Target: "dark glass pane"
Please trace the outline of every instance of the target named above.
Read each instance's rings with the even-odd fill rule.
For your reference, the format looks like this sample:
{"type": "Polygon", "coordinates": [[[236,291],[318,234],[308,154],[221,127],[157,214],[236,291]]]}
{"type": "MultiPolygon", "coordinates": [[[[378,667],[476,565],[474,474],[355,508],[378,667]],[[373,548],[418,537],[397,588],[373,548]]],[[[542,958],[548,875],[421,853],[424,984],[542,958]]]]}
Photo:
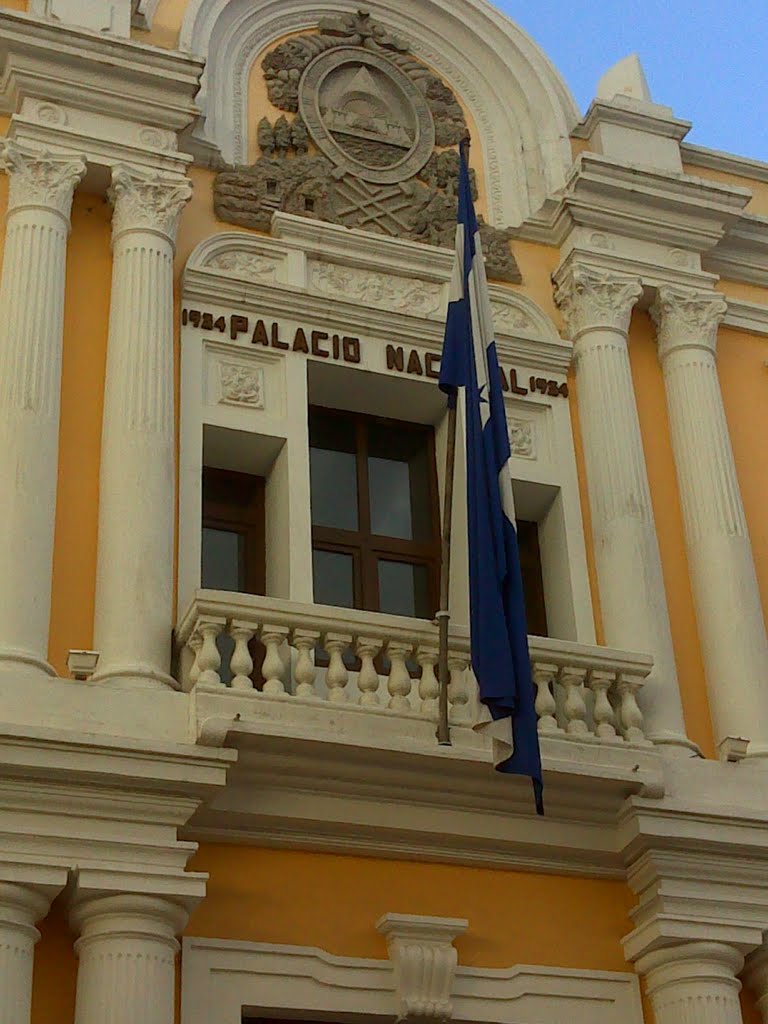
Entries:
{"type": "Polygon", "coordinates": [[[346,553],[314,549],[313,554],[314,601],[320,604],[350,608],[354,607],[354,564],[352,555],[346,553]]]}
{"type": "Polygon", "coordinates": [[[244,537],[236,531],[204,527],[202,533],[202,584],[203,588],[233,591],[242,591],[244,587],[244,537]]]}
{"type": "Polygon", "coordinates": [[[431,618],[435,611],[430,607],[429,590],[429,580],[427,567],[423,565],[416,565],[405,562],[379,559],[378,564],[379,590],[379,603],[381,611],[393,614],[423,618],[431,618]]]}
{"type": "Polygon", "coordinates": [[[312,525],[356,531],[358,526],[357,466],[354,423],[345,417],[325,414],[314,409],[310,414],[310,457],[312,525]]]}
{"type": "Polygon", "coordinates": [[[376,535],[427,542],[432,539],[433,525],[433,510],[431,506],[429,485],[430,457],[427,434],[419,430],[404,429],[372,422],[369,431],[369,458],[368,462],[372,533],[376,535]]]}

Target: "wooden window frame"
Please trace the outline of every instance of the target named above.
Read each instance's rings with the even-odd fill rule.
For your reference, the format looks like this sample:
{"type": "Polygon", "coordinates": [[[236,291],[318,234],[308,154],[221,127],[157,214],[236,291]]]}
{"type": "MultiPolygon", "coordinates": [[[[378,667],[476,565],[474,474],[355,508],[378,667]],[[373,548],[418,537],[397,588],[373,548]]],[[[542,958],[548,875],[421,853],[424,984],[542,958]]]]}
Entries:
{"type": "Polygon", "coordinates": [[[203,501],[202,514],[202,528],[227,530],[244,535],[244,560],[245,588],[238,592],[264,595],[266,587],[266,534],[265,511],[265,480],[261,477],[229,470],[203,466],[202,488],[203,501]],[[242,495],[252,491],[248,505],[227,499],[227,492],[233,492],[239,488],[242,495]]]}
{"type": "Polygon", "coordinates": [[[354,424],[358,511],[358,531],[312,525],[312,549],[335,551],[351,554],[356,558],[355,591],[355,607],[374,612],[380,611],[377,564],[379,559],[404,562],[413,565],[423,565],[427,569],[429,601],[433,617],[439,600],[440,551],[440,520],[434,427],[394,419],[311,405],[309,415],[317,414],[342,418],[354,424]],[[371,422],[422,435],[426,442],[428,467],[427,474],[427,497],[430,513],[431,540],[427,542],[388,537],[372,533],[371,525],[370,486],[368,470],[368,428],[371,422]]]}

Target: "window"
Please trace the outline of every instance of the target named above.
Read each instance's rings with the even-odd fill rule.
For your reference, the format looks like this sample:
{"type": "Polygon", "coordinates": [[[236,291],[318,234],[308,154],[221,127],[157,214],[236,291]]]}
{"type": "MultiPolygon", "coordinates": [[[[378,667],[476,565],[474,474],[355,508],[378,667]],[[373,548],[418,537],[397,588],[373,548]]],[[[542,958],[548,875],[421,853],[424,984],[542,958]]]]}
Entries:
{"type": "Polygon", "coordinates": [[[528,634],[545,637],[548,633],[543,583],[538,524],[530,521],[518,520],[516,524],[525,603],[528,634]]]}
{"type": "Polygon", "coordinates": [[[226,470],[203,467],[203,504],[201,581],[204,588],[256,594],[265,594],[265,491],[263,478],[226,470]]]}
{"type": "Polygon", "coordinates": [[[439,532],[438,499],[433,430],[428,427],[314,407],[309,410],[314,598],[319,603],[431,619],[437,609],[439,578],[439,532]]]}

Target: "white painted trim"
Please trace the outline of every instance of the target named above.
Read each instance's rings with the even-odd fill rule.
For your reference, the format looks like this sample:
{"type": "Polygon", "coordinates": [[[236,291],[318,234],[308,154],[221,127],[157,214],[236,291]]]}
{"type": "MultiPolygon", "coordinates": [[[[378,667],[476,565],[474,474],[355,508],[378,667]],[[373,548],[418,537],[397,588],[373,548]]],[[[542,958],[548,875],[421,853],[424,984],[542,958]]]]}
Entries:
{"type": "Polygon", "coordinates": [[[768,305],[753,303],[724,296],[727,300],[728,308],[723,321],[723,326],[736,330],[761,335],[768,335],[768,305]]]}
{"type": "Polygon", "coordinates": [[[680,147],[682,161],[688,165],[716,170],[762,182],[768,182],[768,162],[761,161],[737,155],[684,142],[680,147]]]}
{"type": "MultiPolygon", "coordinates": [[[[187,937],[182,945],[181,1024],[241,1024],[243,1008],[256,1012],[281,1011],[296,1015],[328,1015],[331,1020],[343,1017],[392,1019],[397,1011],[393,966],[388,961],[334,956],[317,948],[187,937]]],[[[519,965],[507,969],[457,968],[452,995],[454,1019],[479,1024],[518,1024],[522,1020],[549,1024],[643,1024],[638,981],[635,974],[519,965]]]]}
{"type": "MultiPolygon", "coordinates": [[[[468,107],[479,133],[476,142],[485,156],[491,222],[499,226],[519,223],[540,206],[547,194],[562,187],[571,159],[569,132],[580,116],[569,89],[538,45],[486,0],[467,0],[459,7],[434,0],[374,0],[365,7],[407,42],[413,54],[444,77],[468,107]]],[[[321,17],[338,12],[354,12],[359,6],[358,0],[338,0],[321,6],[311,0],[271,0],[255,5],[249,0],[190,0],[180,34],[180,48],[204,57],[207,63],[199,103],[205,115],[204,129],[196,134],[204,145],[218,147],[227,162],[246,163],[249,129],[254,117],[247,107],[248,79],[252,66],[266,48],[285,33],[315,28],[321,17]]]]}

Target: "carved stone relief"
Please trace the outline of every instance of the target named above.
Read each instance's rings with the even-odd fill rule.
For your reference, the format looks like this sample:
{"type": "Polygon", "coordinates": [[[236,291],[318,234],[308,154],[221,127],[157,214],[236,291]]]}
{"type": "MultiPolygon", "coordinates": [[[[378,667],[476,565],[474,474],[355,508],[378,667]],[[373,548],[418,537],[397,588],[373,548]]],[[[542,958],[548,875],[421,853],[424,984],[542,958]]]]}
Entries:
{"type": "Polygon", "coordinates": [[[523,458],[532,459],[537,459],[533,422],[527,420],[509,419],[508,423],[510,447],[512,455],[523,458]]]}
{"type": "Polygon", "coordinates": [[[257,254],[233,251],[220,253],[212,257],[208,264],[212,268],[231,272],[235,276],[246,279],[255,280],[271,283],[277,281],[278,261],[257,254]]]}
{"type": "MultiPolygon", "coordinates": [[[[275,209],[350,227],[451,248],[455,233],[458,154],[452,149],[468,132],[463,112],[450,88],[407,52],[407,47],[364,11],[354,15],[322,19],[316,32],[293,37],[268,52],[262,63],[270,101],[285,113],[273,122],[263,117],[256,130],[262,156],[250,167],[224,168],[217,176],[214,191],[215,210],[220,219],[268,231],[275,209]]],[[[496,280],[520,282],[520,275],[510,247],[512,229],[500,230],[480,222],[488,276],[496,280]]]]}
{"type": "Polygon", "coordinates": [[[345,300],[374,308],[405,313],[426,318],[444,315],[446,298],[443,285],[410,279],[397,275],[374,273],[362,269],[315,261],[310,263],[309,274],[310,289],[316,293],[334,296],[342,296],[345,300]]]}
{"type": "Polygon", "coordinates": [[[219,403],[226,404],[242,405],[260,409],[264,409],[264,395],[263,372],[261,368],[235,363],[221,361],[219,365],[220,385],[220,394],[219,403]]]}

